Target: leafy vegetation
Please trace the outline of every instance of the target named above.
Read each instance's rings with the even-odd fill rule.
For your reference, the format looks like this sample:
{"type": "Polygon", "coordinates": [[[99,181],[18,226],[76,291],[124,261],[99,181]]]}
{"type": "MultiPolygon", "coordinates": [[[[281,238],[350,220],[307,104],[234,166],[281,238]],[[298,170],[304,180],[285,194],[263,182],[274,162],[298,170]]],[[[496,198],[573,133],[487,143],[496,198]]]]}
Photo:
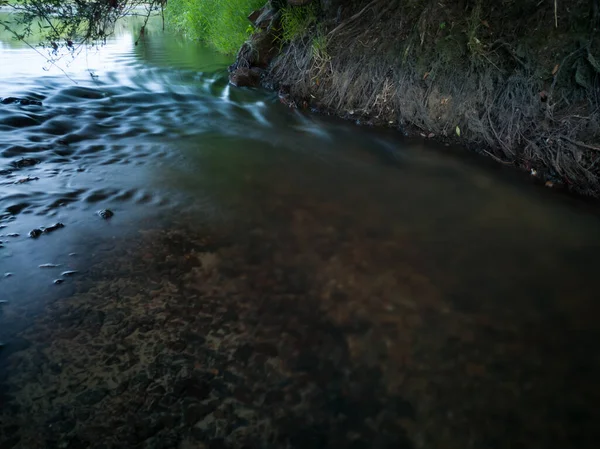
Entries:
{"type": "Polygon", "coordinates": [[[307,33],[311,27],[316,23],[319,10],[318,3],[313,3],[305,6],[295,7],[288,7],[282,9],[282,36],[284,42],[289,42],[307,33]]]}
{"type": "Polygon", "coordinates": [[[119,18],[132,14],[139,15],[149,18],[152,14],[159,14],[167,0],[103,0],[71,1],[67,2],[60,0],[15,0],[10,2],[6,0],[0,0],[0,6],[7,6],[13,10],[9,21],[0,19],[0,27],[13,34],[16,39],[26,41],[33,36],[38,40],[47,44],[56,51],[61,47],[72,49],[78,45],[102,42],[113,33],[114,25],[119,18]]]}
{"type": "Polygon", "coordinates": [[[260,7],[264,4],[265,0],[169,0],[166,10],[166,20],[171,28],[184,34],[193,39],[199,39],[205,41],[219,51],[228,54],[235,54],[253,29],[248,22],[247,16],[251,11],[260,7]]]}

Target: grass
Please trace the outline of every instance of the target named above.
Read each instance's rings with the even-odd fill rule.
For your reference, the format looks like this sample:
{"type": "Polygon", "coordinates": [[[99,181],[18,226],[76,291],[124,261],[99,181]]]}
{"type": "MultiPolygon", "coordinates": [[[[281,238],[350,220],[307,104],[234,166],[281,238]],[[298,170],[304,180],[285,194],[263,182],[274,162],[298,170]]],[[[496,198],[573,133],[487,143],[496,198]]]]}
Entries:
{"type": "Polygon", "coordinates": [[[281,20],[282,24],[282,37],[284,42],[289,42],[306,34],[309,30],[317,21],[317,16],[319,11],[316,3],[313,3],[306,6],[298,7],[287,7],[282,9],[282,16],[281,20]]]}
{"type": "Polygon", "coordinates": [[[192,39],[203,40],[220,52],[227,54],[235,54],[247,39],[252,29],[247,17],[250,12],[264,5],[265,0],[168,0],[166,11],[166,20],[171,29],[186,35],[192,39]]]}

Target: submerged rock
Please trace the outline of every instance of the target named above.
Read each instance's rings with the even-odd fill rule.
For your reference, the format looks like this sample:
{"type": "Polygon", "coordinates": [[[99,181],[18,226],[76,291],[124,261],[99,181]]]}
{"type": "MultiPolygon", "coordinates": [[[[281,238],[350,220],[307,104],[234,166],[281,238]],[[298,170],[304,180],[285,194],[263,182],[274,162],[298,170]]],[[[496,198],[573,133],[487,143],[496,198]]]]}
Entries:
{"type": "Polygon", "coordinates": [[[66,227],[65,226],[63,223],[57,222],[55,224],[43,229],[43,232],[46,233],[50,233],[62,228],[66,227]]]}
{"type": "Polygon", "coordinates": [[[5,104],[10,104],[31,105],[42,106],[42,102],[38,100],[24,98],[10,97],[4,97],[0,102],[0,103],[5,104]]]}
{"type": "Polygon", "coordinates": [[[11,165],[16,168],[25,168],[34,166],[42,162],[38,159],[34,158],[22,158],[20,159],[12,162],[11,165]]]}
{"type": "Polygon", "coordinates": [[[114,214],[111,210],[107,209],[103,209],[97,212],[97,213],[101,218],[105,219],[109,219],[113,217],[114,215],[114,214]]]}
{"type": "Polygon", "coordinates": [[[39,178],[37,177],[33,177],[27,176],[26,178],[22,178],[16,181],[15,180],[15,184],[21,184],[37,180],[39,180],[39,178]]]}
{"type": "Polygon", "coordinates": [[[35,239],[42,235],[43,231],[40,229],[36,228],[29,232],[28,236],[35,239]]]}
{"type": "Polygon", "coordinates": [[[34,238],[34,239],[39,237],[43,234],[47,234],[53,232],[66,226],[62,223],[58,222],[48,227],[44,227],[33,229],[33,230],[29,232],[29,237],[34,238]]]}

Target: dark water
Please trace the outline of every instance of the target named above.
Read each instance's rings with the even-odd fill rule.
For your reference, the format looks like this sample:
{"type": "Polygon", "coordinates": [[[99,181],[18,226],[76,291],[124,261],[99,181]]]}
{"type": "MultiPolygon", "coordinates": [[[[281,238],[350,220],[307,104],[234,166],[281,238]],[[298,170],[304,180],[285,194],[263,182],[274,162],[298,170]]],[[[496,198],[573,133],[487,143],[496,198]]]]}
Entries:
{"type": "Polygon", "coordinates": [[[225,69],[230,60],[197,44],[162,34],[156,21],[136,47],[139,20],[124,23],[105,47],[59,61],[67,76],[29,48],[0,35],[0,96],[38,99],[43,105],[0,104],[0,301],[0,364],[0,447],[203,447],[501,448],[596,447],[598,440],[599,317],[598,262],[600,219],[595,207],[553,193],[514,173],[464,155],[460,150],[403,139],[398,133],[371,129],[287,109],[271,93],[229,88],[225,69]],[[29,231],[58,222],[66,226],[32,240],[29,231]],[[115,216],[105,221],[96,212],[108,208],[115,216]]]}

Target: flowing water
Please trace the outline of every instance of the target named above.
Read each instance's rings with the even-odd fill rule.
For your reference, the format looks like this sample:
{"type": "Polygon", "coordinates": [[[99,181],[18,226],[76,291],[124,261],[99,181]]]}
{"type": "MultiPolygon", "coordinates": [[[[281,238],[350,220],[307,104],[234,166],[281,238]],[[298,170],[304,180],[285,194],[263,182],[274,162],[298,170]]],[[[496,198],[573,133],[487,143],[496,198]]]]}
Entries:
{"type": "Polygon", "coordinates": [[[39,100],[39,104],[0,104],[0,375],[0,448],[115,448],[122,447],[175,448],[502,448],[597,447],[600,391],[598,254],[600,249],[600,218],[595,207],[535,185],[530,179],[454,149],[403,138],[398,132],[372,129],[285,108],[271,92],[228,87],[226,67],[230,60],[200,45],[163,33],[155,20],[136,46],[140,20],[125,21],[106,45],[50,65],[40,53],[0,33],[0,96],[39,100]],[[65,225],[32,239],[28,233],[57,223],[65,225]],[[96,213],[106,208],[115,214],[108,220],[96,213]]]}

